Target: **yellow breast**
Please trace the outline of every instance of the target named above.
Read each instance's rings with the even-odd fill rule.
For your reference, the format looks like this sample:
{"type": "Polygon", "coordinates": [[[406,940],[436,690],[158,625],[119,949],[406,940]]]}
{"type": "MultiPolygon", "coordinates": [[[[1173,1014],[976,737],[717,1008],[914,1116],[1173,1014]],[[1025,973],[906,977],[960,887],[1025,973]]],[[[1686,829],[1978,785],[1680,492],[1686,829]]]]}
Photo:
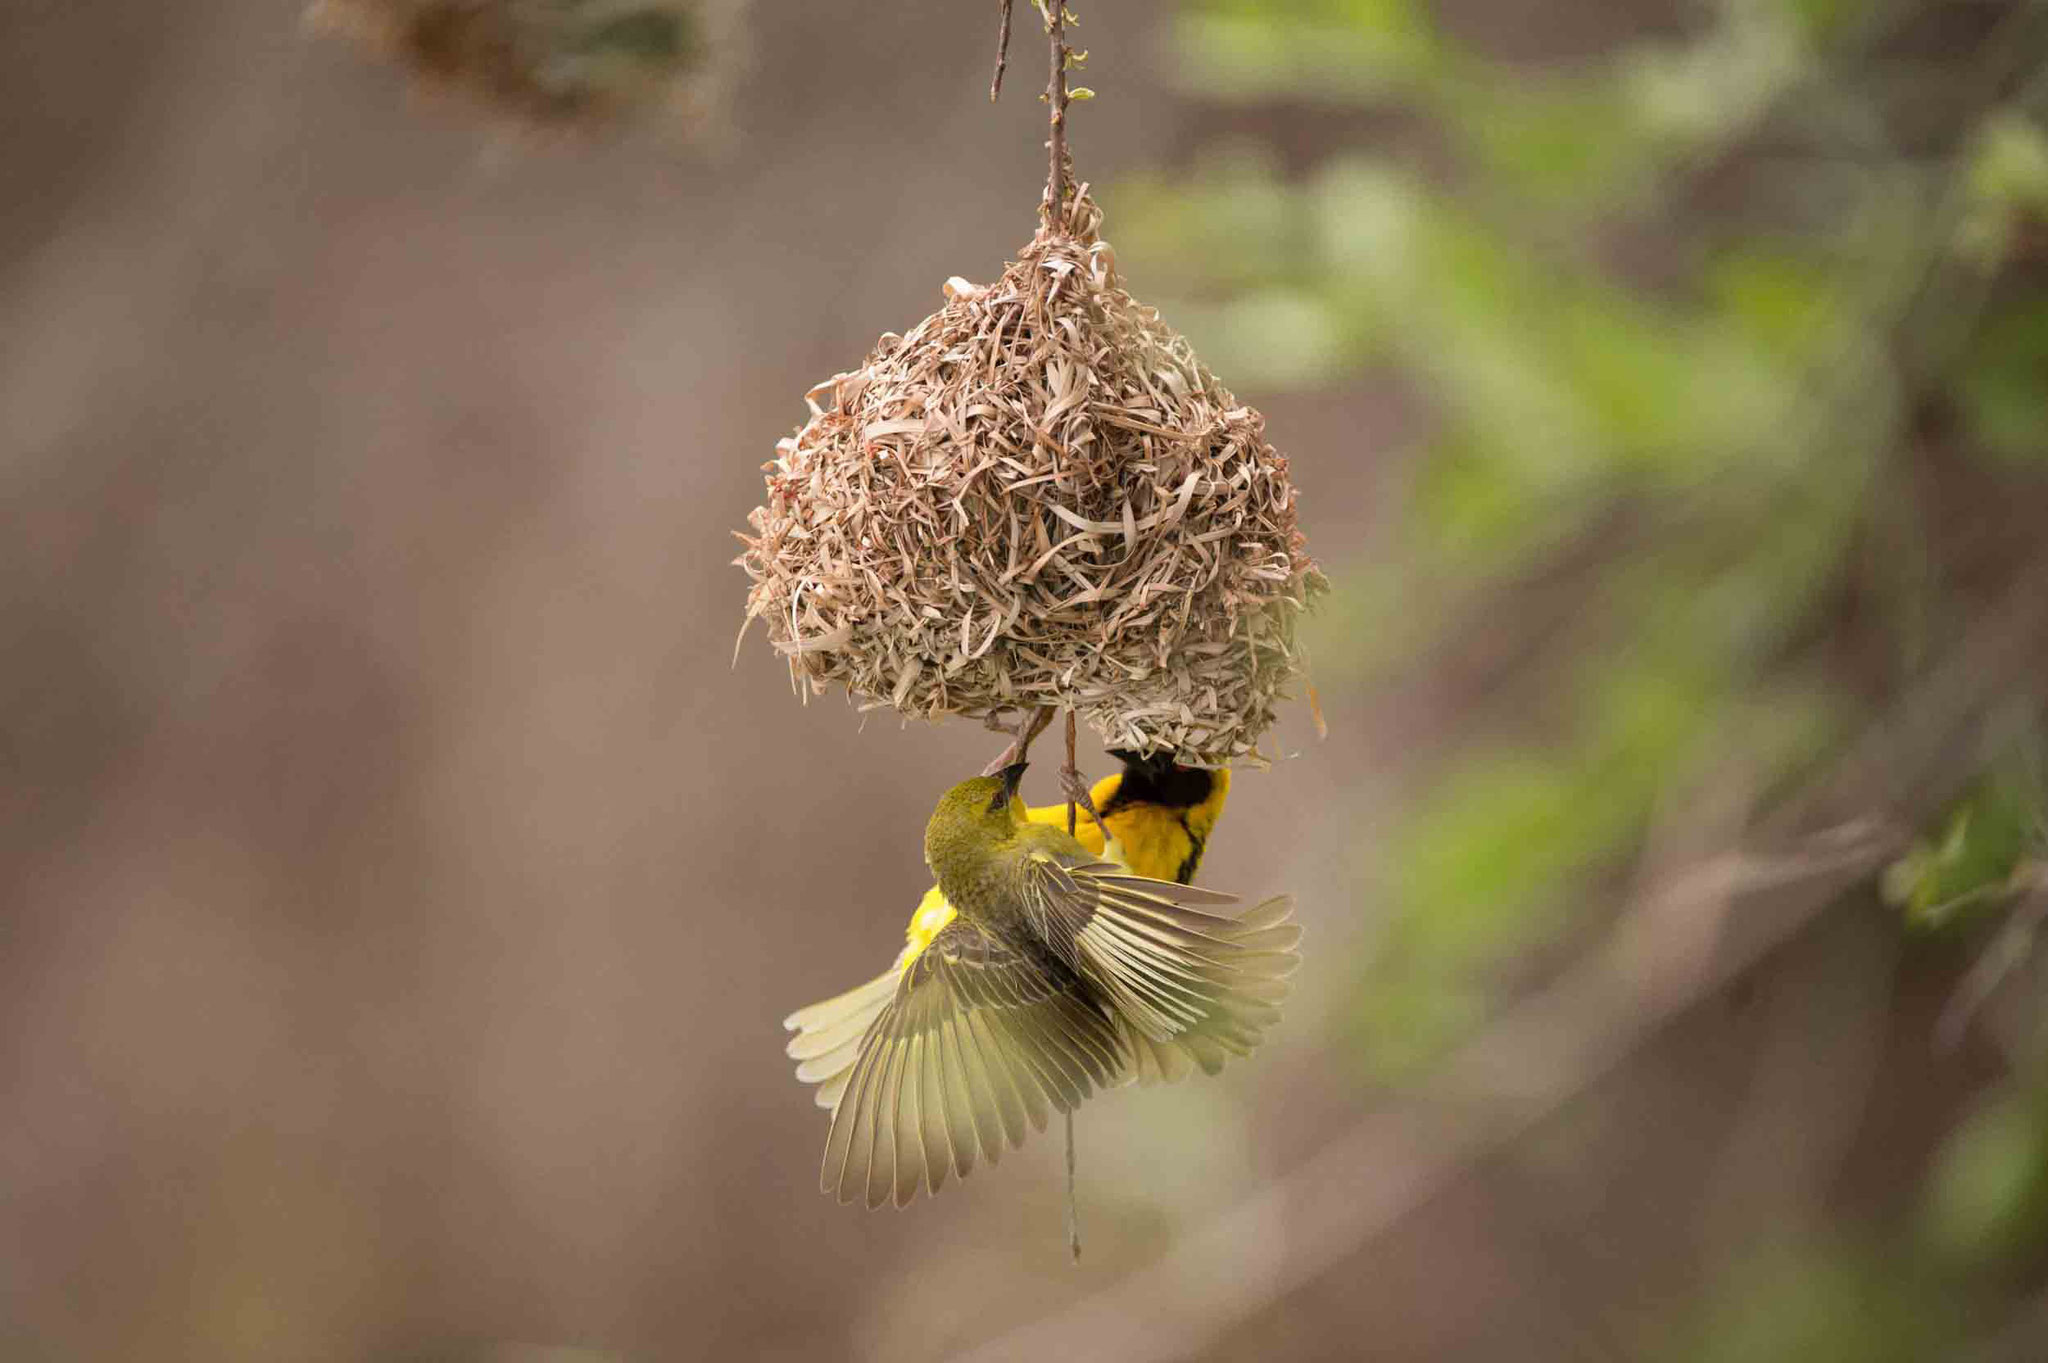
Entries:
{"type": "Polygon", "coordinates": [[[906,946],[896,962],[896,968],[899,973],[929,946],[934,937],[956,916],[956,911],[941,892],[937,885],[928,889],[909,923],[906,933],[906,946]]]}
{"type": "Polygon", "coordinates": [[[1162,880],[1175,880],[1194,851],[1194,843],[1176,812],[1149,805],[1142,805],[1111,815],[1108,821],[1117,852],[1116,859],[1138,874],[1162,880]]]}

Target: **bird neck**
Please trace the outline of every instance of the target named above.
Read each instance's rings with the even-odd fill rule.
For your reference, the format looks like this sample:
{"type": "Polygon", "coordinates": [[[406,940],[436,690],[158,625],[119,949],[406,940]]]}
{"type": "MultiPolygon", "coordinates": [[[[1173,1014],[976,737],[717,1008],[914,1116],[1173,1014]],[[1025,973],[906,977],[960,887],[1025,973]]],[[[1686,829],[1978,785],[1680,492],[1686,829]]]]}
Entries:
{"type": "Polygon", "coordinates": [[[957,855],[942,856],[934,860],[932,868],[941,891],[958,912],[972,921],[986,921],[985,907],[999,899],[1005,880],[1004,870],[1012,859],[1006,854],[1013,850],[1014,838],[1000,844],[957,855]]]}
{"type": "Polygon", "coordinates": [[[1231,781],[1231,771],[1223,767],[1207,774],[1211,777],[1210,789],[1204,797],[1187,808],[1183,817],[1190,832],[1197,840],[1206,840],[1219,819],[1227,800],[1231,781]]]}
{"type": "Polygon", "coordinates": [[[1003,875],[1003,870],[1016,846],[1024,809],[1021,802],[1013,802],[1009,815],[933,828],[927,835],[926,858],[943,894],[966,916],[975,917],[975,907],[986,902],[1003,875]]]}

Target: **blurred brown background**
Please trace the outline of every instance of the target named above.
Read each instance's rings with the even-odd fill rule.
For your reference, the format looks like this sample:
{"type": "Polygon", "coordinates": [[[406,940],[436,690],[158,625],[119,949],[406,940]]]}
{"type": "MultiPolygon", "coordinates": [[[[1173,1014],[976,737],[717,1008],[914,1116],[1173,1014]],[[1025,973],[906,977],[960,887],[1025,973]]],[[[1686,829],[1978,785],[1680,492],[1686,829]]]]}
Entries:
{"type": "MultiPolygon", "coordinates": [[[[343,45],[306,43],[290,4],[188,7],[32,4],[7,14],[0,364],[6,534],[0,536],[0,888],[5,903],[0,1353],[24,1358],[468,1357],[500,1340],[590,1345],[637,1357],[851,1357],[934,1312],[933,1347],[988,1315],[911,1272],[1021,1240],[1020,1307],[1081,1281],[1059,1260],[1057,1142],[1043,1141],[929,1209],[872,1217],[816,1193],[824,1121],[782,1057],[781,1016],[886,964],[922,885],[920,833],[934,793],[1001,745],[970,726],[904,728],[829,700],[802,708],[759,638],[731,664],[744,581],[728,564],[774,441],[800,419],[802,391],[933,307],[948,274],[990,275],[1030,233],[1042,174],[1031,72],[994,112],[983,99],[993,27],[979,7],[763,7],[724,145],[500,146],[343,45]]],[[[1337,740],[1279,780],[1252,776],[1213,862],[1217,883],[1314,882],[1316,826],[1288,827],[1349,773],[1366,733],[1347,712],[1337,740]]],[[[1080,149],[1092,175],[1169,152],[1182,120],[1146,95],[1151,15],[1110,5],[1088,15],[1098,75],[1144,116],[1091,121],[1080,149]]],[[[1081,1125],[1092,1207],[1128,1172],[1163,1219],[1193,1200],[1192,1172],[1145,1159],[1146,1103],[1120,1099],[1081,1125]]],[[[1355,497],[1327,409],[1273,413],[1322,497],[1355,497]]],[[[1199,1115],[1286,1092],[1279,1062],[1151,1107],[1199,1115]]],[[[1185,1154],[1245,1180],[1271,1161],[1234,1136],[1185,1154]]],[[[1104,1212],[1089,1272],[1137,1252],[1104,1212]]]]}
{"type": "MultiPolygon", "coordinates": [[[[825,1124],[782,1056],[781,1016],[879,969],[925,881],[918,840],[933,794],[1000,746],[972,725],[903,726],[828,698],[800,706],[758,636],[731,661],[744,584],[729,562],[775,440],[799,421],[803,391],[936,306],[946,276],[990,277],[1030,233],[1042,176],[1039,46],[1027,9],[1004,103],[985,103],[994,6],[753,6],[746,73],[714,145],[649,135],[549,147],[501,141],[341,43],[307,41],[289,2],[173,6],[16,0],[0,18],[11,73],[0,93],[0,955],[0,1356],[9,1359],[924,1359],[1027,1347],[1005,1331],[1061,1312],[1160,1259],[1291,1171],[1319,1169],[1310,1205],[1282,1200],[1243,1256],[1204,1260],[1216,1281],[1142,1279],[1123,1329],[1172,1300],[1223,1302],[1181,1334],[1161,1312],[1161,1356],[1516,1360],[1650,1357],[1712,1270],[1770,1275],[1773,1225],[1883,1221],[1988,1062],[1937,1061],[1923,1040],[1967,959],[1905,960],[1890,923],[1866,911],[1796,920],[1786,949],[1618,1060],[1578,1053],[1521,1125],[1458,1126],[1454,1098],[1391,1127],[1364,1126],[1391,1098],[1348,1054],[1340,1012],[1379,921],[1360,880],[1388,802],[1504,662],[1485,637],[1381,686],[1338,664],[1322,694],[1328,740],[1291,715],[1279,770],[1245,774],[1203,874],[1215,886],[1300,893],[1310,961],[1277,1046],[1218,1081],[1098,1101],[1079,1118],[1085,1265],[1064,1261],[1056,1138],[901,1214],[836,1207],[815,1190],[825,1124]]],[[[1167,173],[1215,137],[1254,132],[1301,159],[1366,134],[1413,138],[1345,115],[1191,101],[1165,74],[1165,9],[1097,2],[1082,12],[1099,103],[1074,113],[1082,179],[1167,173]]],[[[1413,392],[1371,372],[1278,392],[1238,381],[1294,464],[1309,539],[1344,594],[1386,558],[1384,505],[1420,421],[1413,392]]],[[[1602,29],[1601,6],[1451,6],[1504,50],[1567,60],[1602,29]]],[[[1316,644],[1344,656],[1359,616],[1336,611],[1316,644]]],[[[1063,1360],[1135,1356],[1082,1331],[1063,1360]]],[[[1121,259],[1142,298],[1147,260],[1121,259]]]]}

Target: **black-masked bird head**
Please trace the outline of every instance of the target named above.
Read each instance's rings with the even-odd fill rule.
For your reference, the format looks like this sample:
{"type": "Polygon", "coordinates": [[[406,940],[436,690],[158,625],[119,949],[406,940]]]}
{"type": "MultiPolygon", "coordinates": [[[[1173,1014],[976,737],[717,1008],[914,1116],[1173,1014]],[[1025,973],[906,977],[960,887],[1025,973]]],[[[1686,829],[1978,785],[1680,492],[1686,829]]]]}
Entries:
{"type": "Polygon", "coordinates": [[[1118,804],[1142,802],[1180,810],[1192,809],[1210,802],[1226,774],[1205,769],[1178,765],[1173,751],[1161,750],[1142,755],[1130,750],[1114,749],[1107,754],[1124,764],[1122,778],[1114,798],[1118,804]]]}

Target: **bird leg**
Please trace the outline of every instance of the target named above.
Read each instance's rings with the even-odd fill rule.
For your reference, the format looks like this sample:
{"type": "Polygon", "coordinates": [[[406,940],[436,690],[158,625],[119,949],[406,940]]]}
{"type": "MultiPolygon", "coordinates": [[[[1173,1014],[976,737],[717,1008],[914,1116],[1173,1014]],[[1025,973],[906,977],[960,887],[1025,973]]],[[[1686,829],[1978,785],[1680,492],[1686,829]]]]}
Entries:
{"type": "MultiPolygon", "coordinates": [[[[1041,706],[1029,714],[1020,716],[1013,740],[998,757],[983,770],[983,775],[995,775],[1005,767],[1025,760],[1031,743],[1051,722],[1054,710],[1049,706],[1041,706]]],[[[986,727],[1001,732],[1008,732],[997,714],[991,714],[985,721],[986,727]]]]}
{"type": "Polygon", "coordinates": [[[1092,801],[1092,796],[1077,766],[1076,751],[1076,721],[1074,711],[1069,709],[1066,716],[1065,732],[1066,746],[1065,762],[1060,773],[1063,791],[1067,798],[1067,828],[1070,836],[1074,835],[1078,822],[1076,808],[1084,809],[1103,835],[1106,850],[1109,840],[1109,833],[1092,801]]]}

